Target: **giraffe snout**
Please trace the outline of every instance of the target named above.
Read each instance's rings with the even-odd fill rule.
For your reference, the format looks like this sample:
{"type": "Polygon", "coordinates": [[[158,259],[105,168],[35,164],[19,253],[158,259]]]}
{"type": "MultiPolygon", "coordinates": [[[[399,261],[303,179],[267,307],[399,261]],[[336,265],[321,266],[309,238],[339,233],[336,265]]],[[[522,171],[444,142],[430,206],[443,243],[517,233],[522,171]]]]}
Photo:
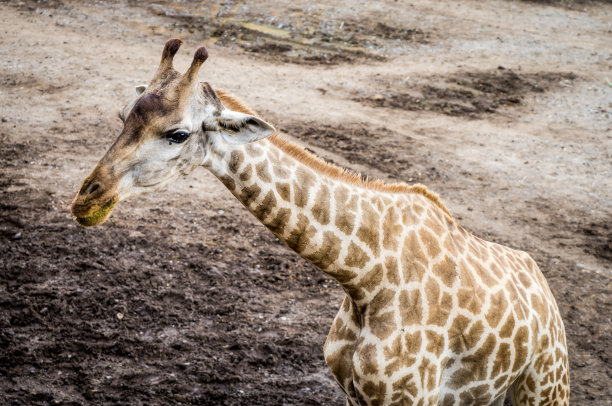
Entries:
{"type": "Polygon", "coordinates": [[[118,201],[118,197],[113,188],[104,187],[103,183],[99,181],[94,174],[86,179],[80,189],[72,203],[71,208],[71,213],[77,223],[84,226],[92,226],[100,224],[106,220],[118,201]]]}

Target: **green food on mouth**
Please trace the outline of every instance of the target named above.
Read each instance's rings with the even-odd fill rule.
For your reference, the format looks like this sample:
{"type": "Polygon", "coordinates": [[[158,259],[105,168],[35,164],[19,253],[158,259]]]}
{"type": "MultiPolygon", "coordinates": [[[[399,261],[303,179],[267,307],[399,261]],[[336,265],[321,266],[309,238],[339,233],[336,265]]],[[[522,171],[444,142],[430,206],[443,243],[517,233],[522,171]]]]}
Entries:
{"type": "Polygon", "coordinates": [[[114,198],[106,204],[91,215],[86,217],[74,217],[75,220],[79,225],[88,227],[93,226],[100,224],[106,220],[106,219],[117,203],[117,198],[114,198]]]}

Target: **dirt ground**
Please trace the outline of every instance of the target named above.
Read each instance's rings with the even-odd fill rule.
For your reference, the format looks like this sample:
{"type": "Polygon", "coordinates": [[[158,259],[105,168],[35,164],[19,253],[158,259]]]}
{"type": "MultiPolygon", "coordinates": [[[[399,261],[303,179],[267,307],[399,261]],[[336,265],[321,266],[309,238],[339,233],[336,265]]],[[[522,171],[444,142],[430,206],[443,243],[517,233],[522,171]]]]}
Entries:
{"type": "Polygon", "coordinates": [[[246,212],[213,176],[202,169],[164,191],[122,203],[103,226],[87,230],[74,224],[67,209],[81,182],[121,130],[117,110],[132,97],[135,85],[150,81],[166,40],[177,35],[186,41],[175,62],[184,71],[199,43],[207,45],[210,55],[199,77],[240,97],[277,127],[326,159],[373,177],[423,183],[438,193],[461,224],[475,235],[530,252],[546,275],[566,323],[571,365],[572,405],[609,405],[612,398],[612,39],[612,4],[607,1],[378,1],[347,0],[333,9],[320,0],[246,2],[230,0],[220,3],[204,1],[158,2],[51,1],[0,2],[0,97],[0,405],[65,404],[184,405],[188,404],[343,405],[343,397],[324,364],[322,346],[343,294],[337,284],[284,247],[246,212]]]}

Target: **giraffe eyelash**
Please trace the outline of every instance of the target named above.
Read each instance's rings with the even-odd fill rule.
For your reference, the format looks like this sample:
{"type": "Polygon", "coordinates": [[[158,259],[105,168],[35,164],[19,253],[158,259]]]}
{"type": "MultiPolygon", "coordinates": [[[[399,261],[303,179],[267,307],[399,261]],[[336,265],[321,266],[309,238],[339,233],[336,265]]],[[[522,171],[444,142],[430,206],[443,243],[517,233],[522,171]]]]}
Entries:
{"type": "Polygon", "coordinates": [[[251,118],[247,118],[246,120],[238,122],[227,122],[219,121],[218,123],[221,128],[231,133],[236,133],[242,128],[246,126],[244,125],[256,125],[257,123],[256,119],[251,118]]]}

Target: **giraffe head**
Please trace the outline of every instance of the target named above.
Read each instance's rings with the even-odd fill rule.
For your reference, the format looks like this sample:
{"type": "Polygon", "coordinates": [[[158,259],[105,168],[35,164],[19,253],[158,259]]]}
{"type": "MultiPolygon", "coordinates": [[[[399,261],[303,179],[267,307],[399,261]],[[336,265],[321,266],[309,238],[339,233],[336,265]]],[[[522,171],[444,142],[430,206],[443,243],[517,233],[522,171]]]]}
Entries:
{"type": "Polygon", "coordinates": [[[266,137],[273,133],[275,129],[271,125],[256,117],[227,109],[222,104],[214,91],[208,83],[197,82],[197,72],[209,55],[204,47],[198,49],[188,70],[182,75],[173,68],[172,61],[182,42],[176,38],[166,42],[158,70],[149,85],[136,87],[137,97],[119,112],[124,125],[120,134],[89,176],[84,181],[71,206],[72,215],[80,225],[89,226],[98,225],[106,220],[117,203],[130,197],[160,188],[182,175],[188,174],[196,167],[206,162],[208,149],[214,145],[249,143],[266,137]]]}

